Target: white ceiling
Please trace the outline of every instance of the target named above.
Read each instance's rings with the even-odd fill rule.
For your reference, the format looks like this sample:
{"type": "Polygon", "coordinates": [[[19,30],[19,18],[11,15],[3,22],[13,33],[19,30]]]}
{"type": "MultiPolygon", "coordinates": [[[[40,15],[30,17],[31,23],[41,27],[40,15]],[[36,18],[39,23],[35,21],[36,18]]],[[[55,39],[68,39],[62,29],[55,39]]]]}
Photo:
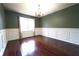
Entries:
{"type": "Polygon", "coordinates": [[[36,11],[37,13],[38,9],[38,4],[40,4],[40,10],[43,15],[41,16],[44,16],[51,13],[55,12],[68,7],[76,4],[74,3],[53,3],[52,0],[51,1],[47,0],[39,0],[41,1],[33,0],[26,0],[26,3],[3,3],[4,7],[9,10],[17,12],[24,14],[31,15],[32,16],[36,16],[37,17],[35,14],[36,11]]]}

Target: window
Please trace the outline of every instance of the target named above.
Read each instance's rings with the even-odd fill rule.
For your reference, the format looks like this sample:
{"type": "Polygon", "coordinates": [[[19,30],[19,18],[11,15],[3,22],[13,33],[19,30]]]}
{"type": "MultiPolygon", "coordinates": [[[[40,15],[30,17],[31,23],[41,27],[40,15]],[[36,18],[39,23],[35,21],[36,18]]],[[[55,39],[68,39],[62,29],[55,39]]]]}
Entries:
{"type": "Polygon", "coordinates": [[[34,20],[34,19],[22,17],[20,17],[20,27],[21,31],[34,31],[35,24],[33,23],[35,23],[34,20]]]}

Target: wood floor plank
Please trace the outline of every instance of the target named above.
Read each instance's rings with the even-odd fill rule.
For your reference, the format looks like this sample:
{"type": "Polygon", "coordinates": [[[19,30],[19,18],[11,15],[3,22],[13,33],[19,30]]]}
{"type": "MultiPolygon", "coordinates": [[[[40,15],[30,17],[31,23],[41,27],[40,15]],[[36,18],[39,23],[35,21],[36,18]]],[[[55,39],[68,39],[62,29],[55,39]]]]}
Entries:
{"type": "Polygon", "coordinates": [[[53,39],[46,37],[38,35],[39,36],[37,36],[26,38],[21,39],[17,40],[9,41],[7,45],[6,49],[4,53],[4,56],[66,56],[72,55],[76,56],[74,55],[78,56],[79,54],[79,46],[77,45],[65,42],[54,39],[53,39]]]}

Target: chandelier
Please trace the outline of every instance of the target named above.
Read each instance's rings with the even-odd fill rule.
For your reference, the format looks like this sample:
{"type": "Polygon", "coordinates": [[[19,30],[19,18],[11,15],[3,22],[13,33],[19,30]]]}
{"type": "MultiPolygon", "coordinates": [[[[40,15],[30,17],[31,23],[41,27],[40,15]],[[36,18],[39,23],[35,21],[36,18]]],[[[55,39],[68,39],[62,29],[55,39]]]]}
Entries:
{"type": "Polygon", "coordinates": [[[35,16],[40,17],[44,14],[41,12],[40,4],[38,4],[37,8],[37,12],[35,12],[35,16]]]}

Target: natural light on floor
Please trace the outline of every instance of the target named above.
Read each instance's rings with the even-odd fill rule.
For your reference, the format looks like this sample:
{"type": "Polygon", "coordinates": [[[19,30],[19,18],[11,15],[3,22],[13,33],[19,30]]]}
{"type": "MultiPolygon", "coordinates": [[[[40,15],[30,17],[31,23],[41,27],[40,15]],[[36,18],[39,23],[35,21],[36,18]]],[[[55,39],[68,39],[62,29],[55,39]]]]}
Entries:
{"type": "Polygon", "coordinates": [[[21,46],[21,50],[22,56],[24,56],[30,54],[34,52],[36,48],[35,47],[35,41],[31,40],[32,41],[24,42],[21,46]]]}

